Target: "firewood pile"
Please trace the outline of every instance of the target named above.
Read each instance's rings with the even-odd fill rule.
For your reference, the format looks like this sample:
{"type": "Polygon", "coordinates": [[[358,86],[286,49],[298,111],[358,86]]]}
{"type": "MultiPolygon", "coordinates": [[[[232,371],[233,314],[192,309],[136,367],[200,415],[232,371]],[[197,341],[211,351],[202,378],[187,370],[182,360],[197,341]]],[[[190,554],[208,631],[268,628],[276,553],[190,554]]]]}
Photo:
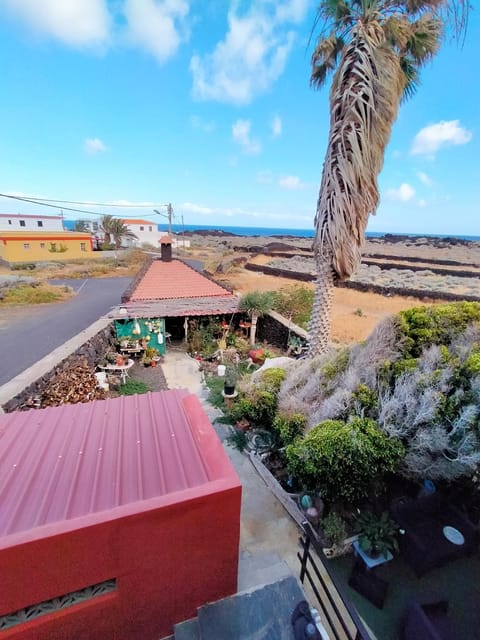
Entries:
{"type": "Polygon", "coordinates": [[[41,408],[45,407],[58,406],[64,404],[69,404],[82,403],[105,398],[105,391],[97,386],[97,380],[94,374],[93,368],[88,365],[86,358],[80,358],[75,362],[69,362],[61,368],[55,371],[53,376],[41,394],[41,408]]]}

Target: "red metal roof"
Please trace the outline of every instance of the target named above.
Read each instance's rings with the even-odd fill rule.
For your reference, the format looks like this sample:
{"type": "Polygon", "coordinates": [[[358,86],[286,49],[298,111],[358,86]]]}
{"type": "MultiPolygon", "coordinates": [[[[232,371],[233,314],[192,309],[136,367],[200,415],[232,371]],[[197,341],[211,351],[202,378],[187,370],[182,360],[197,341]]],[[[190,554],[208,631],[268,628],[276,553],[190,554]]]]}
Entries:
{"type": "Polygon", "coordinates": [[[151,499],[187,491],[225,478],[238,479],[212,427],[197,398],[185,390],[171,390],[92,402],[0,415],[0,536],[27,531],[51,523],[58,523],[151,499]]]}
{"type": "Polygon", "coordinates": [[[236,297],[230,292],[193,269],[182,261],[176,260],[168,261],[154,260],[137,286],[130,297],[130,301],[176,299],[210,297],[225,297],[237,301],[236,297]]]}

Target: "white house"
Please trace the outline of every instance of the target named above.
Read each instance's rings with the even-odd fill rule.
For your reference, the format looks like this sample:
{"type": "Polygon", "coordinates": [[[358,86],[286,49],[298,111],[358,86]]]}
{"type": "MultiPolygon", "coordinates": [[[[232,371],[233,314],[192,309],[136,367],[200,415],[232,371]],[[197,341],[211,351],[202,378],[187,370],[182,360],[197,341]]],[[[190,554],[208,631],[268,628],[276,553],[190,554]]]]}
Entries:
{"type": "Polygon", "coordinates": [[[151,221],[138,219],[122,219],[127,228],[137,236],[137,239],[131,238],[125,238],[122,243],[122,246],[140,246],[144,244],[148,244],[158,249],[160,239],[168,233],[164,231],[158,231],[157,224],[151,221]]]}
{"type": "Polygon", "coordinates": [[[29,215],[13,214],[0,214],[0,230],[5,231],[64,231],[63,220],[62,216],[29,215]]]}

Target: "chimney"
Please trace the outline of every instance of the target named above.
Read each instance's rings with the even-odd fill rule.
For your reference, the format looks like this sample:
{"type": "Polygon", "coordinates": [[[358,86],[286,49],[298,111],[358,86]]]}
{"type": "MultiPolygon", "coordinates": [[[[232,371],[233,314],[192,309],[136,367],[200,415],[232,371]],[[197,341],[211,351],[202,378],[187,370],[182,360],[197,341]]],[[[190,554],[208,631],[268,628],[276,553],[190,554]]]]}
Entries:
{"type": "Polygon", "coordinates": [[[172,261],[172,241],[169,235],[167,235],[162,237],[160,241],[161,245],[161,260],[167,262],[172,261]]]}

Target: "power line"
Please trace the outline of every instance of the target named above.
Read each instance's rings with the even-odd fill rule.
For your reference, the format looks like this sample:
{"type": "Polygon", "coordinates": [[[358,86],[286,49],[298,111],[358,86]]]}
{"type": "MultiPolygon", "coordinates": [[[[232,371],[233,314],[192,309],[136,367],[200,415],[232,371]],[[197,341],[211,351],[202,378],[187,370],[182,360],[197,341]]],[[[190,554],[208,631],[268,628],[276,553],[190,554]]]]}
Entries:
{"type": "MultiPolygon", "coordinates": [[[[65,210],[77,213],[84,213],[89,215],[102,217],[106,214],[104,213],[68,207],[66,207],[60,204],[55,205],[53,204],[49,204],[49,202],[66,203],[70,201],[51,200],[47,202],[46,199],[36,199],[18,196],[16,196],[0,193],[0,197],[3,197],[19,201],[57,209],[58,210],[65,210]]],[[[144,214],[141,216],[129,215],[130,218],[150,217],[154,214],[144,214]]],[[[104,205],[100,203],[91,203],[95,206],[111,206],[109,205],[104,205]]],[[[161,204],[156,206],[169,206],[167,205],[161,204]]],[[[89,203],[79,203],[82,204],[91,204],[89,203]]],[[[120,206],[128,206],[126,205],[117,205],[120,206]]],[[[137,208],[133,206],[129,208],[137,208]]]]}
{"type": "MultiPolygon", "coordinates": [[[[69,204],[89,206],[115,207],[130,208],[136,209],[141,208],[168,207],[169,203],[162,203],[158,204],[154,203],[150,204],[131,204],[109,203],[82,201],[73,201],[42,198],[41,197],[31,196],[31,199],[35,201],[42,202],[69,204]]],[[[2,196],[22,199],[22,197],[16,196],[7,196],[4,194],[0,194],[2,196]]]]}

